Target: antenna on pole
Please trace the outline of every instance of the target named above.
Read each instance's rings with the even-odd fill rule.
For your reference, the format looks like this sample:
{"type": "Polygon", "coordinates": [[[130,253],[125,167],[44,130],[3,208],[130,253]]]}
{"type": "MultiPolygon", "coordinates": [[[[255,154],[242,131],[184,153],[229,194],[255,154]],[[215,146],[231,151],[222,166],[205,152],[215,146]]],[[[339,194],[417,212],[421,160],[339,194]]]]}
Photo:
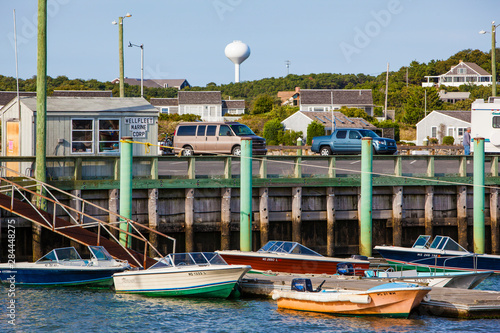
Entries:
{"type": "Polygon", "coordinates": [[[18,114],[18,118],[20,122],[21,112],[20,102],[19,85],[18,66],[17,44],[17,40],[16,23],[16,16],[15,9],[13,10],[14,28],[14,41],[16,70],[16,88],[17,94],[18,114]]]}
{"type": "Polygon", "coordinates": [[[289,69],[291,62],[290,60],[286,60],[285,63],[287,70],[287,77],[289,74],[289,69]]]}

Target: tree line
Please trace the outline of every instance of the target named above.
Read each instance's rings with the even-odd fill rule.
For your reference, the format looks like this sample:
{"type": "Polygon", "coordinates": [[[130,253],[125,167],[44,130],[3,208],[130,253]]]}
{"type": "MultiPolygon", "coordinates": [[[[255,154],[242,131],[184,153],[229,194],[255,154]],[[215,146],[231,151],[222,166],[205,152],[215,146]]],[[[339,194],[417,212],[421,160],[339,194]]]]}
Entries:
{"type": "MultiPolygon", "coordinates": [[[[478,98],[487,99],[491,93],[491,87],[468,85],[457,87],[422,88],[421,84],[425,81],[425,76],[434,76],[446,73],[461,60],[474,63],[491,73],[491,54],[478,50],[465,49],[444,60],[432,60],[427,63],[412,62],[408,65],[389,73],[388,96],[388,108],[395,111],[395,123],[414,125],[424,117],[426,112],[434,110],[470,110],[471,103],[478,98]],[[438,90],[453,91],[470,91],[470,99],[453,104],[444,102],[439,99],[438,90]]],[[[297,87],[304,89],[371,89],[376,115],[381,115],[385,101],[386,72],[382,72],[378,75],[325,73],[297,75],[293,74],[277,78],[272,77],[259,80],[218,85],[212,82],[203,87],[187,87],[185,91],[221,91],[222,99],[244,99],[246,103],[246,115],[241,119],[259,134],[263,134],[265,123],[271,120],[283,120],[299,108],[282,107],[277,96],[278,91],[293,91],[297,87]]],[[[49,97],[54,90],[110,90],[114,96],[119,96],[119,86],[110,82],[101,82],[97,80],[70,79],[64,75],[55,78],[47,77],[47,89],[49,97]]],[[[144,95],[147,100],[154,98],[176,98],[178,91],[174,88],[152,88],[144,87],[144,95]]],[[[16,91],[16,79],[0,75],[0,91],[16,91]]],[[[36,91],[36,75],[31,78],[19,81],[21,91],[36,91]]],[[[140,86],[125,85],[125,97],[140,97],[140,86]]]]}

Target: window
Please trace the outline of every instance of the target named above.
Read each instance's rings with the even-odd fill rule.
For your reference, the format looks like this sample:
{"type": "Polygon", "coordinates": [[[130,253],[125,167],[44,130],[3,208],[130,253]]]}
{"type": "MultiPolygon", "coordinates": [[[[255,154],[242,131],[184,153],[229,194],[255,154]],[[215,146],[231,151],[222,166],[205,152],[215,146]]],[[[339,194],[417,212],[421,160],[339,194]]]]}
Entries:
{"type": "Polygon", "coordinates": [[[500,128],[500,116],[494,116],[492,119],[492,127],[495,128],[500,128]]]}
{"type": "Polygon", "coordinates": [[[351,131],[353,130],[349,131],[349,139],[361,139],[361,135],[356,131],[351,131]]]}
{"type": "Polygon", "coordinates": [[[199,125],[197,131],[197,136],[205,136],[206,125],[199,125]]]}
{"type": "Polygon", "coordinates": [[[450,136],[454,137],[454,128],[452,127],[450,127],[447,129],[448,133],[447,135],[450,136]]]}
{"type": "Polygon", "coordinates": [[[176,135],[179,136],[195,136],[197,126],[195,125],[189,125],[185,126],[181,126],[179,127],[176,135]]]}
{"type": "Polygon", "coordinates": [[[437,138],[437,127],[431,127],[431,137],[433,138],[437,138]]]}
{"type": "Polygon", "coordinates": [[[94,130],[93,126],[94,124],[93,119],[72,119],[72,133],[71,137],[72,145],[72,153],[93,153],[93,134],[94,130]]]}
{"type": "Polygon", "coordinates": [[[228,125],[221,125],[219,131],[219,136],[232,136],[232,134],[231,130],[228,125]]]}
{"type": "Polygon", "coordinates": [[[207,128],[206,135],[209,136],[215,136],[216,134],[216,130],[217,126],[215,125],[211,125],[207,126],[207,128]]]}
{"type": "Polygon", "coordinates": [[[347,131],[345,130],[340,130],[339,132],[338,130],[336,137],[340,139],[345,139],[347,135],[347,131]]]}
{"type": "Polygon", "coordinates": [[[112,152],[119,153],[120,128],[120,121],[117,119],[99,119],[99,153],[107,153],[112,152]]]}
{"type": "Polygon", "coordinates": [[[164,114],[169,114],[169,107],[162,107],[161,109],[161,113],[164,114]]]}
{"type": "Polygon", "coordinates": [[[466,128],[459,127],[458,129],[457,127],[458,137],[459,137],[463,136],[466,130],[466,128]]]}
{"type": "Polygon", "coordinates": [[[464,68],[459,68],[458,70],[458,74],[466,74],[466,69],[464,68]]]}

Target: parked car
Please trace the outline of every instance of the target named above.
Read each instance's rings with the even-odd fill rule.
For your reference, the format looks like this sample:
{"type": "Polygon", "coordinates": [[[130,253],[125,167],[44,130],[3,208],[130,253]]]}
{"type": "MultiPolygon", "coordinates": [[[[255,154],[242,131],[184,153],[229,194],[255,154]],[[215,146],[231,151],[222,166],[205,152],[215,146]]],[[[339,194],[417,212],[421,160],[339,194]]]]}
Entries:
{"type": "Polygon", "coordinates": [[[314,137],[312,141],[311,151],[318,153],[325,156],[333,154],[357,154],[361,153],[361,139],[364,137],[372,137],[373,153],[376,154],[395,154],[397,150],[396,140],[381,137],[371,130],[351,128],[343,128],[341,129],[336,129],[331,135],[314,137]]]}
{"type": "Polygon", "coordinates": [[[248,126],[237,122],[185,122],[178,125],[175,132],[173,142],[174,149],[177,154],[180,150],[182,155],[186,156],[190,156],[194,154],[231,154],[237,156],[241,156],[241,141],[244,137],[252,139],[252,155],[266,155],[267,151],[265,139],[256,135],[248,126]]]}

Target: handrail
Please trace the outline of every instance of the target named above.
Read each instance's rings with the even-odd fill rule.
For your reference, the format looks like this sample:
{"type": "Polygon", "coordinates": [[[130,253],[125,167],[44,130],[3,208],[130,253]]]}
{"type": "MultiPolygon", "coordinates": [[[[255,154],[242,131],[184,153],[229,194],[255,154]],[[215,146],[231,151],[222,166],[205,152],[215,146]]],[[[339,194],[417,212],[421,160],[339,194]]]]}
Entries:
{"type": "Polygon", "coordinates": [[[28,176],[24,176],[15,170],[0,166],[0,171],[4,172],[8,171],[22,176],[24,180],[28,179],[36,183],[34,185],[30,185],[26,187],[22,186],[15,182],[0,176],[0,181],[9,185],[0,186],[0,188],[10,188],[10,191],[4,189],[0,191],[6,193],[10,192],[12,197],[10,210],[16,213],[14,209],[14,192],[19,193],[53,231],[74,227],[80,227],[87,228],[97,226],[107,231],[110,235],[136,262],[139,266],[144,267],[129,251],[129,250],[120,243],[108,228],[120,231],[126,235],[145,242],[144,257],[145,259],[148,246],[161,257],[163,256],[154,245],[150,243],[144,235],[138,230],[137,226],[173,241],[173,252],[175,252],[175,247],[176,243],[175,238],[166,235],[153,229],[142,225],[135,221],[126,218],[118,214],[72,194],[61,190],[55,187],[37,180],[28,176]],[[79,210],[61,203],[50,190],[50,189],[66,196],[82,202],[82,207],[86,204],[106,213],[114,216],[118,218],[119,222],[106,222],[79,210]],[[52,223],[45,218],[39,209],[26,197],[25,193],[29,193],[34,196],[50,202],[54,204],[53,219],[52,223]],[[69,221],[73,221],[73,225],[56,227],[56,208],[59,207],[71,217],[70,211],[80,215],[82,217],[80,222],[73,218],[69,221]],[[136,231],[138,235],[131,233],[116,226],[113,224],[120,224],[127,223],[130,227],[136,231]],[[41,186],[49,195],[49,197],[29,189],[36,186],[41,186]],[[85,218],[89,219],[93,222],[83,223],[85,218]]]}

